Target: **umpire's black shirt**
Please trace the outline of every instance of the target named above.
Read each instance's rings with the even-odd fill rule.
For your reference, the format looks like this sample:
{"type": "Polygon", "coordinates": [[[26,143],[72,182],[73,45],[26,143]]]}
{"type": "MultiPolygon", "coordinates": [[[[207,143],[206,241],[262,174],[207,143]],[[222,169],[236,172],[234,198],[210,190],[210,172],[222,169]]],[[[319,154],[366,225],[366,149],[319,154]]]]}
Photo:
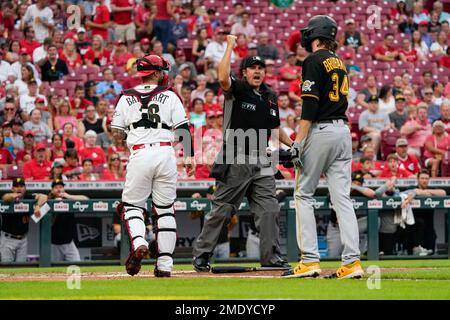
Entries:
{"type": "MultiPolygon", "coordinates": [[[[236,146],[237,139],[227,139],[227,134],[226,130],[230,129],[234,130],[241,129],[245,132],[250,129],[255,129],[257,134],[261,130],[266,132],[267,139],[260,142],[258,137],[257,149],[261,152],[265,152],[271,134],[271,130],[280,126],[280,122],[276,95],[266,84],[262,83],[259,90],[253,89],[246,80],[239,80],[231,75],[231,88],[225,93],[224,112],[224,131],[225,135],[224,140],[227,146],[230,144],[236,146]]],[[[247,140],[245,146],[245,153],[250,155],[253,150],[249,150],[249,145],[247,140]]]]}

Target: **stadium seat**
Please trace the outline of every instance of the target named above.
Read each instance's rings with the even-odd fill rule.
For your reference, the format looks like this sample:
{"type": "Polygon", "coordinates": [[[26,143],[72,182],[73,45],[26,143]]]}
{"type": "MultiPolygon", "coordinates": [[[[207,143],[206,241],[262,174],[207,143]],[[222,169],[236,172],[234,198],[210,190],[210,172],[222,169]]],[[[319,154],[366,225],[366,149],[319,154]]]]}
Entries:
{"type": "Polygon", "coordinates": [[[2,179],[11,179],[19,177],[23,177],[23,165],[14,165],[6,168],[5,177],[2,179]]]}
{"type": "Polygon", "coordinates": [[[381,153],[382,159],[386,159],[387,156],[391,153],[395,151],[395,145],[398,138],[400,138],[400,131],[397,129],[392,128],[387,130],[383,130],[381,133],[381,153]]]}

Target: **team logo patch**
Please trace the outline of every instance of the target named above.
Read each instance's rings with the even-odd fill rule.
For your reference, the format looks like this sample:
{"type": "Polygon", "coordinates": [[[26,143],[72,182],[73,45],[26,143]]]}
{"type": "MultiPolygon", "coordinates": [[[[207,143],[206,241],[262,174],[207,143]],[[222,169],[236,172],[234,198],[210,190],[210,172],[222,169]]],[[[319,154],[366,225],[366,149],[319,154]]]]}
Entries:
{"type": "Polygon", "coordinates": [[[307,80],[303,82],[302,89],[303,92],[310,92],[312,87],[315,83],[314,81],[307,80]]]}
{"type": "Polygon", "coordinates": [[[276,116],[276,110],[272,109],[270,109],[270,113],[272,116],[276,116]]]}
{"type": "Polygon", "coordinates": [[[241,105],[242,108],[246,110],[252,111],[256,111],[256,106],[255,104],[251,104],[249,103],[243,102],[241,105]]]}

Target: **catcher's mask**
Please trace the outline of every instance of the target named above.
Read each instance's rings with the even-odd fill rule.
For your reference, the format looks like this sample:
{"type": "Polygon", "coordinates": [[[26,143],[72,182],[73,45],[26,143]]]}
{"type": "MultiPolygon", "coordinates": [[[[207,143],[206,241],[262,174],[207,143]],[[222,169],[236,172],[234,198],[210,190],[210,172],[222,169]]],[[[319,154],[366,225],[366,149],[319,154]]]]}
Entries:
{"type": "Polygon", "coordinates": [[[167,72],[169,71],[170,65],[165,59],[160,57],[156,55],[148,55],[144,57],[137,60],[137,70],[136,77],[143,77],[148,76],[158,71],[163,72],[164,76],[160,84],[161,85],[167,85],[169,78],[167,72]]]}
{"type": "Polygon", "coordinates": [[[338,28],[336,22],[331,17],[324,15],[317,15],[312,17],[308,23],[307,27],[301,29],[301,44],[308,52],[312,52],[312,41],[318,38],[328,39],[331,40],[335,40],[338,28]]]}

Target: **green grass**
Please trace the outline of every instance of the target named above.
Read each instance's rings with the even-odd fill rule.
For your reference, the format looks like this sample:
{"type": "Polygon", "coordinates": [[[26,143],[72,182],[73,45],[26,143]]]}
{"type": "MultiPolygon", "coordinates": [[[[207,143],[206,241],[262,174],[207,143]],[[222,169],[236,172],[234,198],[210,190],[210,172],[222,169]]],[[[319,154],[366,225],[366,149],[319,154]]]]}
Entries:
{"type": "MultiPolygon", "coordinates": [[[[434,268],[430,270],[412,270],[389,272],[382,272],[381,289],[377,290],[369,290],[366,284],[372,280],[284,279],[278,278],[271,279],[231,278],[183,278],[161,279],[142,277],[131,277],[103,280],[81,280],[81,290],[68,290],[64,281],[0,282],[0,299],[171,299],[326,299],[450,299],[450,260],[398,260],[396,261],[366,261],[362,264],[366,268],[371,265],[376,265],[382,268],[434,268]]],[[[11,273],[42,272],[65,272],[65,267],[53,268],[0,268],[0,274],[11,273]]],[[[89,267],[81,266],[81,272],[124,272],[124,268],[120,266],[109,266],[89,267]]],[[[322,262],[321,267],[325,269],[339,267],[339,262],[322,262]]],[[[190,265],[177,265],[175,270],[192,270],[190,265]]],[[[146,271],[150,268],[145,266],[146,271]]]]}

